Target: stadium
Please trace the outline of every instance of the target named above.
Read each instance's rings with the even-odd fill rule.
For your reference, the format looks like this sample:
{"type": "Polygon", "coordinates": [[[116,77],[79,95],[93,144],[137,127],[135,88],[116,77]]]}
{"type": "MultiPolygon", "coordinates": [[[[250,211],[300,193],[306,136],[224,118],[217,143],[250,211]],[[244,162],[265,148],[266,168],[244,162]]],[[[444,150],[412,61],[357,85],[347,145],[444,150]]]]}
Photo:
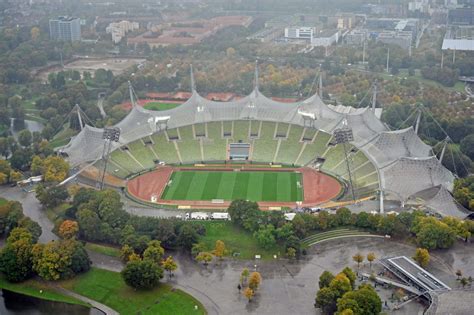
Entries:
{"type": "Polygon", "coordinates": [[[171,205],[183,208],[226,208],[231,201],[240,198],[258,202],[262,209],[273,209],[337,205],[348,202],[378,199],[383,213],[384,200],[395,200],[403,207],[408,204],[422,205],[443,216],[466,217],[468,213],[457,204],[451,195],[455,176],[443,166],[431,148],[417,136],[417,126],[399,130],[391,130],[380,120],[381,108],[357,108],[324,104],[318,93],[300,102],[280,103],[260,93],[258,86],[258,70],[255,76],[255,87],[251,94],[235,101],[219,102],[204,99],[196,90],[191,70],[192,96],[183,104],[175,108],[161,111],[148,110],[137,105],[131,88],[132,109],[126,117],[113,127],[121,134],[114,142],[104,136],[108,130],[81,124],[82,131],[60,150],[78,171],[100,179],[101,170],[105,170],[104,178],[106,185],[123,188],[132,200],[153,205],[171,205]]]}

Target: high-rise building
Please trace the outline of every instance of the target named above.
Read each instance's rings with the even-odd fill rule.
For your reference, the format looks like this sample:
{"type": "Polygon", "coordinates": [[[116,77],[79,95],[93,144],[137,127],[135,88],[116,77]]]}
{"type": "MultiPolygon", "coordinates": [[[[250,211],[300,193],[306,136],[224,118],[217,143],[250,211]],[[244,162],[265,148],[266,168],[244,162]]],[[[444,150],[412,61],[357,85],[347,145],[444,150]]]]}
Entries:
{"type": "Polygon", "coordinates": [[[49,21],[50,33],[50,37],[52,40],[71,41],[76,41],[81,40],[81,32],[80,19],[66,16],[63,16],[56,19],[52,19],[49,21]]]}

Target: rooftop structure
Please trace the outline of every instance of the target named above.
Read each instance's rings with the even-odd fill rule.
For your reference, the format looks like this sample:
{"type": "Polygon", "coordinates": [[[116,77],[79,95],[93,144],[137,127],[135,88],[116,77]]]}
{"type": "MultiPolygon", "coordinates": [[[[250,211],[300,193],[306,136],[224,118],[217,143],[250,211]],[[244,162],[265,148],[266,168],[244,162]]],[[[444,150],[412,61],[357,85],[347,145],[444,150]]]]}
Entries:
{"type": "Polygon", "coordinates": [[[311,42],[315,34],[315,29],[311,27],[287,27],[284,32],[284,36],[285,38],[294,39],[300,39],[307,40],[311,42]]]}
{"type": "Polygon", "coordinates": [[[408,257],[404,256],[394,257],[381,259],[382,265],[397,276],[402,281],[416,288],[423,294],[434,292],[448,291],[452,289],[433,275],[421,267],[408,257]]]}
{"type": "Polygon", "coordinates": [[[49,20],[50,37],[52,40],[69,41],[76,41],[81,40],[81,23],[79,18],[78,18],[64,16],[49,20]]]}
{"type": "Polygon", "coordinates": [[[366,29],[355,29],[351,31],[344,37],[344,43],[350,45],[362,45],[368,38],[368,30],[366,29]]]}
{"type": "Polygon", "coordinates": [[[317,33],[315,34],[311,41],[311,45],[314,46],[318,46],[327,47],[337,43],[339,41],[340,31],[338,30],[324,30],[317,33]]]}
{"type": "Polygon", "coordinates": [[[124,20],[125,21],[110,23],[109,25],[106,29],[106,34],[111,34],[112,38],[112,40],[115,44],[119,43],[126,34],[126,33],[139,29],[139,23],[137,22],[132,22],[124,20]]]}
{"type": "Polygon", "coordinates": [[[402,31],[386,31],[379,33],[377,37],[377,41],[387,44],[397,45],[398,46],[405,50],[410,51],[413,40],[412,32],[402,31]]]}
{"type": "MultiPolygon", "coordinates": [[[[321,131],[329,135],[342,126],[352,128],[353,139],[350,143],[360,158],[365,159],[368,166],[374,165],[376,169],[364,170],[363,164],[357,171],[359,180],[370,177],[369,183],[373,183],[390,198],[401,201],[402,205],[412,196],[420,191],[432,188],[445,189],[447,193],[441,196],[444,201],[453,199],[449,192],[453,189],[454,175],[445,168],[433,153],[430,147],[422,142],[413,128],[391,131],[385,124],[381,122],[377,113],[369,108],[355,108],[326,105],[317,94],[305,100],[288,103],[281,103],[265,96],[259,91],[257,79],[253,92],[248,96],[227,102],[216,102],[202,97],[196,90],[192,79],[192,92],[189,99],[183,104],[173,109],[161,111],[152,111],[144,109],[132,101],[133,106],[131,112],[115,126],[121,129],[120,141],[112,146],[113,151],[132,142],[157,133],[162,130],[192,126],[197,124],[232,121],[260,121],[294,125],[321,131]]],[[[61,149],[67,156],[72,166],[95,162],[101,157],[103,142],[101,129],[85,125],[80,133],[61,149]]],[[[328,147],[323,155],[327,161],[331,163],[331,155],[338,151],[328,147]]],[[[443,215],[449,214],[464,219],[467,213],[453,210],[448,213],[439,213],[443,215]]],[[[436,199],[426,200],[426,205],[432,207],[436,212],[436,199]]],[[[327,170],[337,169],[340,164],[329,166],[325,161],[327,170]]],[[[348,174],[341,173],[343,178],[348,174]]]]}
{"type": "Polygon", "coordinates": [[[460,27],[456,28],[450,29],[446,32],[443,42],[442,46],[442,50],[446,50],[469,51],[474,51],[474,27],[460,27]]]}

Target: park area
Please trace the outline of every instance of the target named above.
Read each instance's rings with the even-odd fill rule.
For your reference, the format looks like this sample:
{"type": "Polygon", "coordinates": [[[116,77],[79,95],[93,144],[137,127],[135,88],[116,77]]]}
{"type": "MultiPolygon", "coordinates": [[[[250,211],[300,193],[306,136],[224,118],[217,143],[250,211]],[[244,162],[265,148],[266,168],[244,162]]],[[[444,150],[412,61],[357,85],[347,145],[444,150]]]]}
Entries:
{"type": "Polygon", "coordinates": [[[126,285],[123,279],[119,273],[101,269],[93,268],[88,272],[69,280],[62,281],[60,285],[69,290],[81,295],[95,300],[112,308],[122,314],[172,314],[176,315],[195,314],[207,314],[202,304],[191,296],[180,290],[172,288],[170,285],[161,283],[157,288],[150,290],[136,290],[126,285]]]}
{"type": "Polygon", "coordinates": [[[301,173],[291,172],[239,171],[174,171],[162,196],[162,199],[169,200],[211,200],[215,199],[230,200],[242,199],[253,201],[272,201],[291,202],[303,200],[302,181],[301,173]]]}

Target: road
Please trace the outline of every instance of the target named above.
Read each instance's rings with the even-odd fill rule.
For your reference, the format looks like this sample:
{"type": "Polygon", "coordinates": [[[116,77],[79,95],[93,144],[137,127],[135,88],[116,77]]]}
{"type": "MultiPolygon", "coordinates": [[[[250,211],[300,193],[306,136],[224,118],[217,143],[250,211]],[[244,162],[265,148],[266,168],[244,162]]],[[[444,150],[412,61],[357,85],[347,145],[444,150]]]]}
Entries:
{"type": "Polygon", "coordinates": [[[52,232],[54,225],[48,218],[40,203],[36,198],[34,192],[29,193],[22,190],[18,187],[0,186],[0,196],[7,199],[21,202],[23,207],[23,211],[25,215],[29,217],[40,225],[42,229],[42,233],[39,239],[39,242],[44,243],[48,242],[52,240],[56,240],[59,238],[52,232]]]}
{"type": "Polygon", "coordinates": [[[99,110],[102,117],[102,118],[106,118],[106,113],[103,107],[104,98],[103,97],[99,97],[97,102],[97,106],[99,110]]]}

